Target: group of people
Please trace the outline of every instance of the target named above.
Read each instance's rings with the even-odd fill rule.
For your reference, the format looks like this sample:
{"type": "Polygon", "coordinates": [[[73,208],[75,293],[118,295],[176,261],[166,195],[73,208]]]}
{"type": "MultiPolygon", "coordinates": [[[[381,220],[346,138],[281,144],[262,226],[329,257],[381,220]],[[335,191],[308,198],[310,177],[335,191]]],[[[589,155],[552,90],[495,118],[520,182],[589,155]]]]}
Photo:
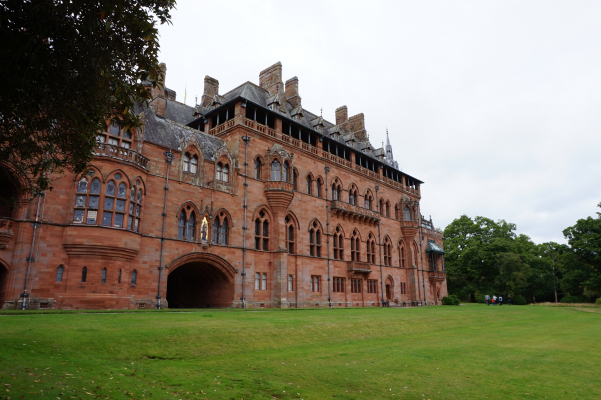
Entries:
{"type": "MultiPolygon", "coordinates": [[[[485,300],[488,306],[490,306],[492,301],[492,305],[494,306],[498,304],[498,305],[502,305],[503,303],[503,297],[501,296],[498,297],[494,295],[493,294],[492,298],[487,294],[485,296],[485,300]]],[[[511,305],[511,297],[512,296],[508,295],[506,300],[508,305],[511,305]]]]}

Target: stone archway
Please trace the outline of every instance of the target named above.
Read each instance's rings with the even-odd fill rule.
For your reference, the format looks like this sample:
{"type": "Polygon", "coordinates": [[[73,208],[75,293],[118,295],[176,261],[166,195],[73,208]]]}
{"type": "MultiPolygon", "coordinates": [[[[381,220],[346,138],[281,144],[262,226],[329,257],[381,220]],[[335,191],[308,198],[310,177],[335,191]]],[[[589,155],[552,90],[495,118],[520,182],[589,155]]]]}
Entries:
{"type": "Polygon", "coordinates": [[[220,257],[209,253],[191,253],[177,259],[168,266],[167,289],[166,296],[169,308],[219,308],[232,307],[234,299],[234,287],[236,271],[227,261],[220,257]]]}

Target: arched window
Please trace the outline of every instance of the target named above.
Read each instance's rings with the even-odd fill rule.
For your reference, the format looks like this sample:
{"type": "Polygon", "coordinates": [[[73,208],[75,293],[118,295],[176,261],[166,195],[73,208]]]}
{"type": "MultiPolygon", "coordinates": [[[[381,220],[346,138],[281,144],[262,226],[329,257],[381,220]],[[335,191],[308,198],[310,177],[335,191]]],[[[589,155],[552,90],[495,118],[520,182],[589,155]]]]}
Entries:
{"type": "Polygon", "coordinates": [[[229,166],[228,164],[224,164],[223,168],[222,177],[222,181],[227,183],[228,181],[229,183],[229,166]]]}
{"type": "Polygon", "coordinates": [[[338,226],[335,231],[333,239],[334,259],[343,260],[343,235],[342,230],[338,226]]]}
{"type": "Polygon", "coordinates": [[[339,193],[338,186],[336,182],[335,181],[332,185],[332,200],[339,200],[339,193]]]}
{"type": "Polygon", "coordinates": [[[390,217],[390,202],[387,201],[385,205],[385,215],[386,217],[390,217]]]}
{"type": "Polygon", "coordinates": [[[73,220],[74,224],[96,224],[97,220],[101,184],[98,178],[93,178],[91,185],[88,185],[88,182],[86,178],[82,178],[78,183],[76,191],[76,201],[73,220]]]}
{"type": "Polygon", "coordinates": [[[186,152],[183,156],[183,171],[185,172],[189,172],[190,170],[190,154],[186,152]]]}
{"type": "Polygon", "coordinates": [[[358,196],[356,195],[358,194],[357,191],[356,187],[352,186],[351,187],[349,190],[349,204],[353,205],[357,205],[358,196]]]}
{"type": "Polygon", "coordinates": [[[280,181],[280,164],[278,160],[276,158],[271,164],[271,181],[280,181]]]}
{"type": "Polygon", "coordinates": [[[198,165],[198,157],[197,155],[193,155],[191,158],[190,165],[190,173],[195,174],[197,173],[198,165]]]}
{"type": "Polygon", "coordinates": [[[127,228],[137,232],[139,231],[139,225],[140,221],[141,209],[142,195],[141,182],[136,180],[136,186],[131,188],[130,194],[129,211],[128,223],[127,228]],[[137,192],[137,198],[136,195],[136,190],[137,192]]]}
{"type": "Polygon", "coordinates": [[[106,283],[107,269],[105,268],[104,267],[102,271],[101,282],[102,284],[106,283]]]}
{"type": "Polygon", "coordinates": [[[400,220],[401,217],[399,205],[397,204],[395,204],[395,218],[396,220],[400,220]]]}
{"type": "Polygon", "coordinates": [[[254,163],[255,171],[255,179],[260,180],[261,180],[261,170],[262,166],[260,158],[256,158],[254,163]]]}
{"type": "Polygon", "coordinates": [[[284,162],[283,167],[283,181],[287,182],[291,182],[290,175],[290,171],[289,164],[288,162],[284,162]]]}
{"type": "Polygon", "coordinates": [[[186,214],[184,210],[182,209],[179,216],[178,223],[178,239],[185,239],[186,219],[186,214]]]}
{"type": "Polygon", "coordinates": [[[213,222],[212,239],[214,244],[219,244],[219,234],[220,228],[219,219],[220,218],[216,217],[213,222]]]}
{"type": "Polygon", "coordinates": [[[216,180],[220,181],[222,180],[222,176],[223,164],[220,162],[218,162],[216,168],[216,180]]]}
{"type": "Polygon", "coordinates": [[[411,220],[411,216],[410,209],[408,206],[405,206],[404,209],[404,219],[405,221],[409,221],[411,220]]]}
{"type": "Polygon", "coordinates": [[[306,193],[310,195],[312,194],[312,179],[311,175],[308,175],[306,178],[306,193]]]}
{"type": "Polygon", "coordinates": [[[309,232],[310,234],[310,256],[321,257],[321,238],[322,234],[320,226],[316,221],[314,221],[309,232]]]}
{"type": "Polygon", "coordinates": [[[366,246],[367,250],[367,262],[372,264],[376,264],[375,257],[375,239],[374,237],[371,233],[368,238],[366,246]]]}
{"type": "Polygon", "coordinates": [[[229,244],[228,243],[228,223],[227,219],[224,218],[222,223],[221,225],[220,244],[225,245],[229,244]]]}
{"type": "Polygon", "coordinates": [[[288,251],[289,254],[294,254],[295,237],[294,232],[294,225],[291,219],[288,215],[285,219],[286,227],[286,244],[288,251]]]}
{"type": "Polygon", "coordinates": [[[354,261],[360,261],[360,240],[359,235],[357,230],[355,230],[351,238],[351,260],[354,261]]]}
{"type": "Polygon", "coordinates": [[[137,279],[137,270],[133,270],[131,276],[131,286],[136,285],[137,279]]]}
{"type": "Polygon", "coordinates": [[[123,270],[119,269],[118,276],[118,284],[121,284],[121,281],[122,271],[123,270]]]}
{"type": "Polygon", "coordinates": [[[379,201],[379,207],[378,212],[382,215],[384,215],[384,201],[385,200],[381,199],[379,201]]]}
{"type": "Polygon", "coordinates": [[[322,197],[322,182],[321,178],[318,178],[316,181],[316,196],[320,198],[322,197]]]}
{"type": "Polygon", "coordinates": [[[189,240],[194,240],[195,234],[195,215],[194,211],[192,211],[188,219],[187,224],[187,229],[186,238],[189,240]]]}
{"type": "Polygon", "coordinates": [[[392,266],[392,246],[390,241],[388,237],[387,237],[384,242],[383,248],[384,256],[384,264],[388,266],[392,266]]]}
{"type": "Polygon", "coordinates": [[[84,283],[86,282],[87,278],[87,267],[83,267],[82,271],[81,282],[84,283]]]}
{"type": "Polygon", "coordinates": [[[399,265],[401,268],[405,268],[405,250],[403,245],[400,245],[399,252],[399,265]]]}
{"type": "Polygon", "coordinates": [[[64,267],[61,265],[59,265],[57,269],[56,276],[56,282],[62,282],[64,270],[64,267]]]}
{"type": "Polygon", "coordinates": [[[266,213],[262,209],[255,220],[255,249],[258,250],[269,251],[269,224],[266,213]]]}
{"type": "Polygon", "coordinates": [[[367,191],[364,198],[364,208],[371,210],[372,203],[373,199],[373,197],[370,191],[367,191]]]}

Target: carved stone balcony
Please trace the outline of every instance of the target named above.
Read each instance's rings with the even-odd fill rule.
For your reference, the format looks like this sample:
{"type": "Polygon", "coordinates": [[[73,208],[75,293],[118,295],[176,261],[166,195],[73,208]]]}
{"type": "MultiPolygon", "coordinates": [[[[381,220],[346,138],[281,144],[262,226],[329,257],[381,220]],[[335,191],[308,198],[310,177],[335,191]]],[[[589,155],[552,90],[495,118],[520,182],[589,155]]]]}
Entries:
{"type": "Polygon", "coordinates": [[[434,283],[435,282],[443,282],[445,279],[446,281],[446,273],[442,271],[428,271],[430,281],[434,283]]]}
{"type": "Polygon", "coordinates": [[[401,230],[403,234],[403,235],[406,239],[410,239],[415,237],[419,228],[418,229],[418,225],[417,221],[401,221],[401,230]]]}
{"type": "Polygon", "coordinates": [[[364,274],[369,275],[372,271],[372,265],[369,263],[362,262],[356,261],[351,261],[349,262],[348,263],[348,271],[352,274],[350,275],[357,274],[364,274]]]}
{"type": "Polygon", "coordinates": [[[348,217],[349,218],[370,223],[378,223],[380,220],[380,214],[374,211],[338,200],[330,200],[330,207],[332,212],[344,218],[348,217]]]}
{"type": "Polygon", "coordinates": [[[276,212],[280,211],[281,212],[286,211],[288,207],[294,196],[293,186],[292,183],[285,182],[281,181],[266,181],[265,186],[264,193],[271,208],[276,212]]]}
{"type": "Polygon", "coordinates": [[[132,163],[145,169],[148,169],[149,159],[143,156],[139,153],[133,150],[105,143],[99,143],[95,153],[96,156],[101,156],[113,158],[120,160],[126,161],[132,163]]]}
{"type": "Polygon", "coordinates": [[[11,220],[3,218],[0,218],[0,250],[8,248],[8,244],[14,235],[12,229],[14,222],[11,220]]]}

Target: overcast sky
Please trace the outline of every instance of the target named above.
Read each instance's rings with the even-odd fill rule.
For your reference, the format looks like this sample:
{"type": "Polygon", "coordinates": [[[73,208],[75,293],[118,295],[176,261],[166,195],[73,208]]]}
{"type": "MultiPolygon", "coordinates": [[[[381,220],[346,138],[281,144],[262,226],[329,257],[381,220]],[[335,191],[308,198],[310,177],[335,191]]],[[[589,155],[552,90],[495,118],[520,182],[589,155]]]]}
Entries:
{"type": "Polygon", "coordinates": [[[517,232],[529,235],[536,242],[555,241],[565,243],[561,230],[574,224],[577,219],[595,215],[601,196],[601,2],[595,1],[350,1],[205,1],[179,0],[171,26],[161,26],[161,61],[168,65],[166,86],[177,91],[177,101],[182,101],[187,87],[187,105],[202,95],[204,75],[219,79],[222,94],[248,81],[258,84],[260,71],[279,61],[283,64],[284,81],[297,75],[303,108],[333,121],[335,108],[347,104],[350,116],[363,112],[371,142],[379,148],[388,128],[395,157],[402,170],[426,182],[422,187],[422,213],[442,228],[463,214],[505,220],[517,224],[517,232]]]}

